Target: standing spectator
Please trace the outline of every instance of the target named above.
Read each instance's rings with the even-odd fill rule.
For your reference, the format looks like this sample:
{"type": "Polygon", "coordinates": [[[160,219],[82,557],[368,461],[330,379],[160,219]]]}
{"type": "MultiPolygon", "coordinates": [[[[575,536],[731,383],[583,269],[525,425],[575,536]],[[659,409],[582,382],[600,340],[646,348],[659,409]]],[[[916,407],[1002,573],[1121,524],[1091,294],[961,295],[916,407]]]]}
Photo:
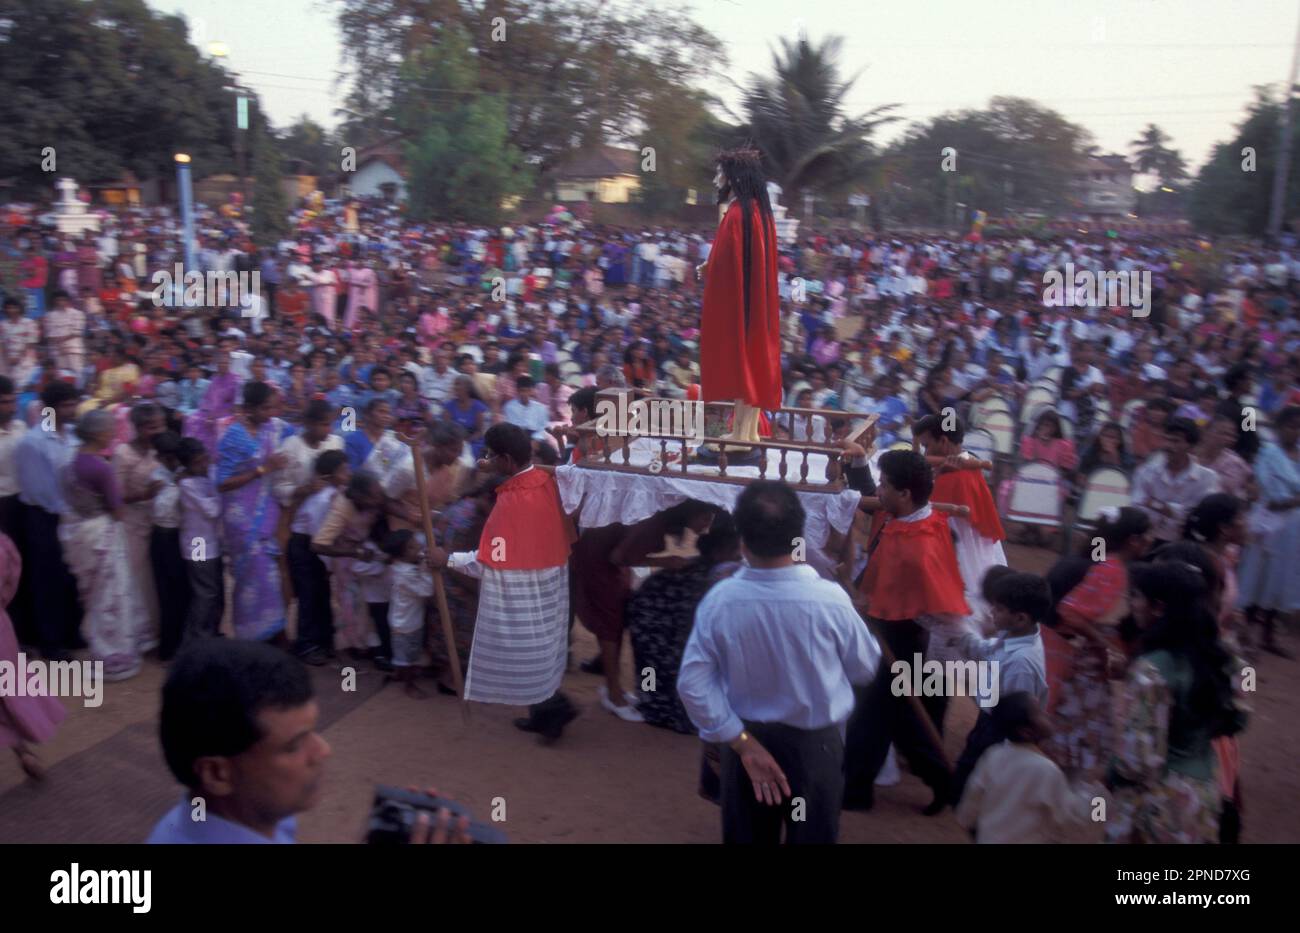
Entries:
{"type": "Polygon", "coordinates": [[[787,843],[835,843],[844,784],[844,726],[855,705],[853,688],[870,682],[879,663],[880,651],[843,590],[794,560],[791,543],[803,535],[805,513],[794,491],[781,482],[760,481],[748,484],[738,499],[735,516],[748,566],[715,586],[700,604],[678,677],[678,693],[704,741],[722,744],[722,800],[723,840],[728,843],[778,843],[784,824],[787,843]],[[797,796],[805,803],[804,819],[796,821],[782,803],[797,796]]]}
{"type": "Polygon", "coordinates": [[[1187,512],[1202,499],[1219,488],[1219,479],[1213,471],[1192,459],[1191,452],[1201,437],[1199,430],[1192,421],[1173,417],[1166,426],[1164,450],[1153,454],[1134,474],[1132,504],[1146,511],[1152,522],[1152,533],[1158,542],[1178,541],[1187,512]]]}
{"type": "Polygon", "coordinates": [[[20,642],[37,644],[47,660],[68,660],[68,650],[84,645],[78,633],[81,616],[76,584],[67,565],[58,530],[61,516],[69,509],[61,479],[65,466],[72,460],[75,446],[71,432],[80,394],[71,384],[55,381],[42,390],[40,405],[53,411],[53,420],[28,431],[16,447],[14,455],[23,510],[25,554],[23,587],[31,594],[31,621],[28,632],[20,629],[20,642]]]}
{"type": "Polygon", "coordinates": [[[1212,737],[1236,733],[1244,723],[1244,715],[1236,709],[1228,670],[1230,659],[1217,640],[1216,625],[1202,573],[1190,564],[1162,561],[1136,570],[1133,616],[1140,631],[1139,654],[1129,668],[1118,708],[1117,744],[1107,780],[1117,803],[1106,824],[1108,841],[1122,843],[1210,843],[1217,840],[1221,797],[1215,779],[1212,737]]]}
{"type": "Polygon", "coordinates": [[[115,681],[133,677],[140,671],[142,647],[152,635],[129,560],[122,486],[106,458],[117,428],[112,415],[102,410],[91,410],[80,417],[75,431],[82,444],[69,464],[64,482],[68,507],[60,516],[58,536],[85,610],[84,631],[93,658],[104,663],[104,680],[115,681]]]}

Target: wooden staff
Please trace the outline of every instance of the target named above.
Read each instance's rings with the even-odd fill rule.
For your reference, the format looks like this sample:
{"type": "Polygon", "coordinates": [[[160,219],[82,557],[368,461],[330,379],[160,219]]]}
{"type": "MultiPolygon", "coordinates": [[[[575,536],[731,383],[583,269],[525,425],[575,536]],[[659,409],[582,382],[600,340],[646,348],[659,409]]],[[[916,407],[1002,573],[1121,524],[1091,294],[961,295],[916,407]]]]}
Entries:
{"type": "MultiPolygon", "coordinates": [[[[929,714],[918,696],[909,690],[906,697],[910,707],[919,720],[928,739],[949,776],[952,776],[954,769],[945,751],[942,738],[929,714]]],[[[882,655],[881,667],[877,676],[890,676],[886,672],[890,671],[896,659],[887,642],[876,626],[872,626],[868,613],[862,613],[859,606],[860,614],[875,636],[882,655]]]]}
{"type": "MultiPolygon", "coordinates": [[[[451,617],[446,597],[443,575],[441,570],[433,570],[436,603],[440,617],[456,693],[463,703],[465,698],[464,683],[451,617]]],[[[419,497],[427,549],[436,546],[425,478],[423,449],[419,439],[407,438],[407,442],[412,445],[413,469],[417,492],[419,497]]],[[[463,713],[468,719],[468,706],[462,705],[463,713]]]]}

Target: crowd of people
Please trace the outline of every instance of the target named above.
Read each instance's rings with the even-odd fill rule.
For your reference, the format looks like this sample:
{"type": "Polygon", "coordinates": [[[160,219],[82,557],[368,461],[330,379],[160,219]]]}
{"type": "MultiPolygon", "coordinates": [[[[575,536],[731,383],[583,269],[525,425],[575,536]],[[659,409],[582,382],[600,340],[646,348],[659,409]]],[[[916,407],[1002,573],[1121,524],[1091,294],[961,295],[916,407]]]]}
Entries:
{"type": "MultiPolygon", "coordinates": [[[[935,791],[930,814],[951,805],[979,841],[1039,840],[1101,794],[1117,801],[1106,830],[1114,841],[1229,841],[1239,836],[1241,694],[1233,694],[1233,657],[1263,649],[1287,656],[1280,624],[1300,607],[1300,587],[1289,566],[1300,549],[1300,256],[1250,245],[1215,251],[1193,239],[893,236],[844,230],[806,230],[780,254],[785,405],[827,411],[797,423],[771,418],[774,431],[817,443],[838,437],[838,411],[877,414],[879,458],[853,448],[846,479],[865,496],[858,525],[797,568],[788,550],[804,524],[798,500],[783,483],[750,484],[732,514],[693,500],[638,524],[576,530],[560,508],[550,469],[585,453],[572,427],[595,417],[595,392],[620,385],[680,399],[698,391],[699,287],[694,269],[707,261],[711,231],[550,223],[496,229],[410,222],[391,204],[296,209],[281,242],[255,248],[238,218],[201,210],[197,272],[259,272],[261,290],[190,306],[171,304],[151,283],[184,255],[174,219],[157,208],[108,212],[100,234],[70,239],[22,222],[0,230],[0,596],[10,590],[14,637],[0,623],[0,655],[28,646],[51,661],[86,650],[111,681],[133,677],[152,651],[164,663],[224,635],[276,645],[310,665],[366,661],[423,699],[425,671],[437,693],[457,693],[454,668],[467,671],[466,698],[530,707],[517,726],[553,743],[578,712],[560,689],[573,619],[594,633],[601,651],[579,667],[603,678],[599,704],[612,715],[703,737],[702,777],[721,801],[725,839],[833,841],[841,808],[866,809],[895,752],[935,791]],[[1103,558],[1067,556],[1044,578],[1002,571],[1006,490],[992,490],[963,453],[965,426],[992,397],[1027,425],[1009,460],[1052,464],[1069,501],[1101,465],[1132,476],[1132,504],[1098,520],[1103,558]],[[998,659],[1005,683],[994,713],[982,714],[954,773],[943,759],[944,702],[908,703],[889,691],[881,656],[998,659]],[[1151,315],[1135,318],[1127,307],[1045,306],[1043,274],[1068,262],[1081,269],[1152,272],[1151,315]],[[653,692],[621,680],[623,641],[658,678],[653,692]],[[454,644],[443,638],[430,568],[443,569],[454,644]],[[812,814],[794,821],[779,803],[806,799],[812,814]],[[420,489],[432,510],[433,541],[426,540],[420,489]],[[802,615],[816,639],[790,634],[802,615]]],[[[0,698],[0,737],[33,776],[41,772],[33,749],[62,718],[50,700],[0,698]]],[[[193,790],[206,776],[168,753],[173,773],[193,790]]]]}

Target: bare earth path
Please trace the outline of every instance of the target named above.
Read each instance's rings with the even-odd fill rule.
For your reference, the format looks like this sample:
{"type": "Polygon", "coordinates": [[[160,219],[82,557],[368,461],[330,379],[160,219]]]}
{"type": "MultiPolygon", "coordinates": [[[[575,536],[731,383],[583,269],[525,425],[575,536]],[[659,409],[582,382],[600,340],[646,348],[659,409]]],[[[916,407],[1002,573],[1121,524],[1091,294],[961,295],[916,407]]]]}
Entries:
{"type": "MultiPolygon", "coordinates": [[[[583,712],[556,747],[543,748],[510,724],[520,710],[473,705],[467,726],[456,701],[445,697],[413,701],[369,671],[360,675],[356,693],[342,693],[338,671],[324,667],[314,672],[322,709],[322,732],[333,748],[322,806],[300,818],[300,839],[305,842],[346,842],[358,839],[374,783],[434,785],[486,818],[495,803],[505,803],[505,831],[517,842],[718,842],[719,811],[695,795],[701,744],[694,738],[618,720],[598,708],[595,694],[598,678],[574,672],[564,686],[583,712]]],[[[141,840],[180,793],[163,764],[156,740],[157,702],[164,669],[151,661],[141,676],[122,684],[107,684],[104,704],[95,710],[76,705],[54,741],[40,750],[50,774],[41,786],[25,782],[12,755],[0,756],[0,842],[131,842],[141,840]]],[[[1258,661],[1259,685],[1251,726],[1242,739],[1246,842],[1300,842],[1300,729],[1300,663],[1265,656],[1258,661]]],[[[843,842],[966,842],[950,811],[931,819],[918,814],[929,794],[917,779],[905,773],[901,785],[879,789],[876,808],[868,814],[844,814],[843,842]]],[[[944,730],[950,754],[955,758],[975,713],[969,701],[956,700],[944,730]]],[[[1051,562],[1050,553],[1010,547],[1013,565],[1040,572],[1051,562]]],[[[579,627],[575,635],[575,658],[594,655],[596,643],[579,627]]],[[[1288,645],[1300,650],[1300,639],[1288,637],[1288,645]]]]}

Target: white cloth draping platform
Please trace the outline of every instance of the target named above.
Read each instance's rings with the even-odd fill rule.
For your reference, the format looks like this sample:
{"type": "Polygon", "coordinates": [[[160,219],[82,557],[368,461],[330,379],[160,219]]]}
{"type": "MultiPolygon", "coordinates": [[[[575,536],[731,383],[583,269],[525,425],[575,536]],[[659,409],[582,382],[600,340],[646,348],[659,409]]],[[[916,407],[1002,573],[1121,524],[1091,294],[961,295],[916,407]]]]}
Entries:
{"type": "MultiPolygon", "coordinates": [[[[712,464],[690,463],[684,475],[679,463],[669,463],[657,474],[624,472],[571,465],[557,467],[555,473],[565,511],[572,513],[581,506],[580,527],[593,528],[615,523],[634,524],[692,497],[732,512],[744,484],[718,481],[718,468],[712,464]]],[[[832,528],[845,534],[850,528],[862,496],[851,488],[838,491],[829,489],[825,492],[796,490],[806,514],[804,539],[810,547],[824,548],[832,528]]],[[[780,476],[780,451],[768,450],[766,478],[800,482],[801,455],[787,453],[785,477],[780,476]]],[[[631,445],[629,464],[644,467],[659,455],[659,443],[642,440],[631,445]]],[[[828,458],[823,454],[808,455],[808,483],[824,482],[828,458]]],[[[759,467],[728,465],[727,477],[759,479],[759,467]]],[[[622,451],[613,454],[612,462],[622,464],[622,451]]]]}

